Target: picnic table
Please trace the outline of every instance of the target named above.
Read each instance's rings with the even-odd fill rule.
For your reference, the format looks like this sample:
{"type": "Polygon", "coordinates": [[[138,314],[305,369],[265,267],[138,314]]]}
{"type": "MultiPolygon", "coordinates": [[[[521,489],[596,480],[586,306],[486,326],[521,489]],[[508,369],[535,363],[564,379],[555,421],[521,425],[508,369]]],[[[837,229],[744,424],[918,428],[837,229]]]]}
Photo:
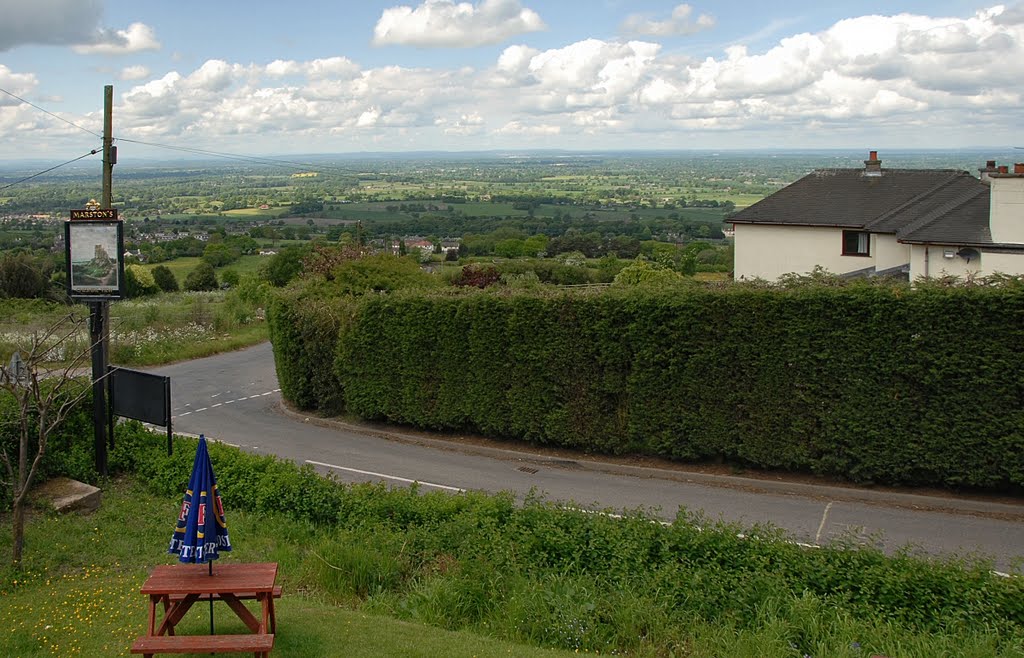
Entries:
{"type": "Polygon", "coordinates": [[[273,599],[280,596],[281,588],[275,585],[278,564],[274,563],[213,563],[212,576],[207,565],[160,565],[154,568],[140,591],[149,597],[148,635],[138,637],[131,649],[131,653],[140,653],[148,658],[158,653],[233,652],[252,652],[256,658],[268,658],[273,647],[276,624],[273,599]],[[201,600],[223,601],[250,630],[252,634],[175,636],[175,627],[195,603],[201,600]],[[260,607],[259,618],[244,605],[242,600],[256,600],[260,607]]]}

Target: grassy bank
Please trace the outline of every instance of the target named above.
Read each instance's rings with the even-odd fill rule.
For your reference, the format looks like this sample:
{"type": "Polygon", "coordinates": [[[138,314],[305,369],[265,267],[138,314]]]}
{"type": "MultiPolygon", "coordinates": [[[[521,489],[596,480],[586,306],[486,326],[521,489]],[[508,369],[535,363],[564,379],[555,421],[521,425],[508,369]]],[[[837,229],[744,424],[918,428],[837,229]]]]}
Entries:
{"type": "MultiPolygon", "coordinates": [[[[130,644],[147,628],[146,599],[138,592],[151,566],[174,561],[165,551],[180,501],[152,495],[129,479],[106,485],[102,509],[91,517],[59,516],[35,512],[29,526],[24,572],[0,567],[0,650],[2,656],[27,658],[57,656],[128,656],[130,644]]],[[[235,550],[223,559],[231,561],[278,561],[282,567],[279,581],[286,591],[277,608],[279,630],[274,656],[344,656],[348,657],[411,656],[498,657],[556,658],[570,653],[524,646],[465,632],[455,632],[397,620],[339,606],[326,601],[310,578],[312,556],[301,549],[319,533],[308,525],[285,518],[233,511],[229,520],[235,550]]],[[[208,633],[208,607],[196,606],[179,628],[181,633],[208,633]]],[[[248,632],[225,606],[214,609],[217,632],[248,632]]],[[[9,516],[1,516],[0,556],[6,564],[10,550],[9,516]]]]}
{"type": "MultiPolygon", "coordinates": [[[[680,511],[675,522],[664,526],[640,511],[614,517],[562,508],[533,495],[520,504],[511,495],[423,493],[413,488],[338,484],[288,462],[213,443],[210,450],[236,548],[226,560],[278,562],[287,597],[281,602],[281,655],[357,655],[342,646],[333,654],[323,649],[348,627],[359,628],[365,616],[372,628],[353,640],[379,656],[532,655],[524,646],[646,657],[723,656],[865,658],[873,654],[906,657],[960,656],[1024,658],[1024,586],[1020,577],[1000,578],[984,561],[922,558],[908,551],[892,556],[854,544],[804,550],[772,527],[740,528],[680,511]],[[383,638],[421,636],[415,645],[379,645],[383,638]],[[390,630],[401,621],[422,632],[390,630]]],[[[27,574],[0,573],[0,621],[17,630],[8,640],[0,639],[0,655],[53,655],[52,645],[70,647],[80,633],[89,637],[89,655],[104,655],[103,646],[127,646],[143,624],[143,604],[135,593],[151,564],[172,560],[163,553],[191,467],[196,441],[179,437],[175,454],[168,458],[158,437],[133,422],[120,426],[111,468],[137,478],[113,486],[99,515],[83,519],[36,516],[28,531],[27,574]],[[83,592],[97,592],[88,607],[83,592]]],[[[0,529],[0,555],[10,547],[7,525],[0,529]]],[[[195,631],[201,632],[205,617],[197,612],[195,631]]]]}

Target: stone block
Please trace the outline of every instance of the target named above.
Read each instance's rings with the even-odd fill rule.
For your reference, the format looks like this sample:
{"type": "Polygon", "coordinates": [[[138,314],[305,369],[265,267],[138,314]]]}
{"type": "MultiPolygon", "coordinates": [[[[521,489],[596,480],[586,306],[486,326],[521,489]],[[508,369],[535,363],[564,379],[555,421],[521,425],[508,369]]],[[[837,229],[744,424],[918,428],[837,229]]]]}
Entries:
{"type": "Polygon", "coordinates": [[[51,506],[60,513],[76,512],[82,514],[88,514],[97,510],[101,503],[101,489],[63,476],[49,480],[35,489],[35,499],[51,506]]]}

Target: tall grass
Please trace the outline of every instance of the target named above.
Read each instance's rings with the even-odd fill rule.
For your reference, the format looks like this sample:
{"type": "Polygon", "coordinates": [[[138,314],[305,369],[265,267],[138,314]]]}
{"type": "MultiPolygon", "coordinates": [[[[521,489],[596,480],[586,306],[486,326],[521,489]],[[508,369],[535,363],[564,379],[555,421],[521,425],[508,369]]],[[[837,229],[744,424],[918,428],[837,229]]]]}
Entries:
{"type": "MultiPolygon", "coordinates": [[[[512,496],[471,493],[456,495],[371,485],[342,486],[272,457],[249,455],[215,444],[210,450],[226,505],[262,514],[285,509],[295,522],[317,528],[300,546],[303,587],[332,603],[411,622],[487,635],[513,642],[582,652],[644,656],[943,656],[1024,656],[1024,580],[997,577],[986,560],[931,559],[904,552],[889,556],[876,549],[841,545],[812,550],[797,546],[778,529],[721,524],[682,511],[668,527],[639,511],[615,517],[562,508],[533,495],[519,505],[512,496]]],[[[135,449],[134,467],[155,491],[178,489],[191,462],[190,448],[169,459],[154,448],[135,449]]],[[[119,452],[138,440],[119,438],[119,452]]]]}
{"type": "MultiPolygon", "coordinates": [[[[112,302],[110,312],[110,362],[119,365],[151,365],[204,356],[254,344],[268,339],[263,312],[259,302],[233,291],[164,293],[148,297],[112,302]]],[[[70,315],[80,320],[88,316],[89,311],[83,304],[67,305],[29,300],[0,300],[0,356],[26,349],[32,342],[34,334],[70,315]]],[[[88,325],[81,321],[77,334],[48,355],[52,361],[68,361],[79,355],[87,355],[89,344],[88,325]]]]}

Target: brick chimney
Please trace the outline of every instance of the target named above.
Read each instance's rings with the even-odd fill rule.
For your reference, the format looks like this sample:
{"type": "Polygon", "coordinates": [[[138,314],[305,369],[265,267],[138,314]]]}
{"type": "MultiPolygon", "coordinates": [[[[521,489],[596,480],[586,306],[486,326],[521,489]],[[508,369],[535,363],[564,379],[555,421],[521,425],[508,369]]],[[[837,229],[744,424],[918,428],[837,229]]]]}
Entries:
{"type": "Polygon", "coordinates": [[[982,183],[990,184],[990,174],[999,172],[995,160],[987,160],[984,168],[979,168],[980,179],[982,183]]]}
{"type": "Polygon", "coordinates": [[[878,158],[878,152],[874,150],[869,152],[869,159],[864,161],[865,167],[864,171],[862,175],[866,176],[877,177],[882,175],[881,162],[878,158]]]}

